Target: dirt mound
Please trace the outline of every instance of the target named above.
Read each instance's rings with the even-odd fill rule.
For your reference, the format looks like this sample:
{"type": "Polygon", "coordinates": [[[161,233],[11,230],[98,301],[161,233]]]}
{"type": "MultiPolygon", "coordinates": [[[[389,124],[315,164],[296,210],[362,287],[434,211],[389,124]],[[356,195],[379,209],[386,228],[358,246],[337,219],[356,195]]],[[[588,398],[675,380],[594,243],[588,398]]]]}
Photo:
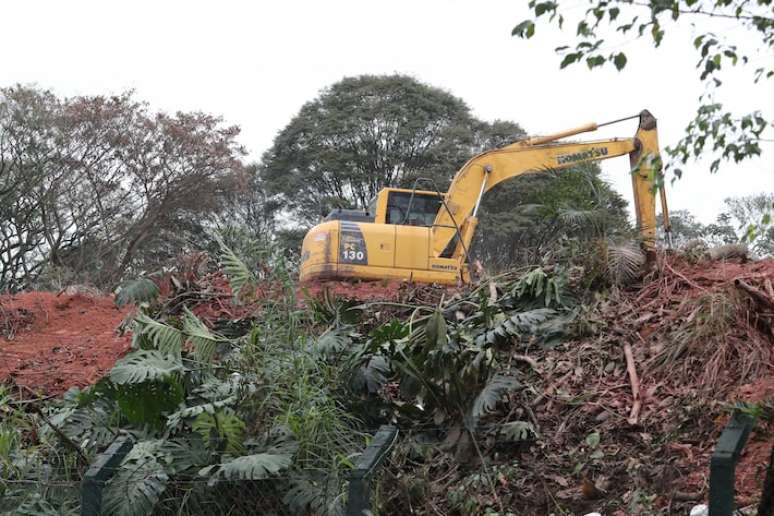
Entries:
{"type": "Polygon", "coordinates": [[[117,309],[111,296],[90,296],[82,294],[69,295],[46,292],[29,292],[0,297],[0,382],[8,381],[50,394],[58,394],[73,386],[85,386],[95,382],[129,349],[130,337],[117,335],[116,329],[128,312],[129,308],[117,309]]]}
{"type": "MultiPolygon", "coordinates": [[[[482,427],[498,428],[505,421],[531,425],[536,441],[498,447],[496,437],[488,437],[479,443],[498,471],[513,472],[498,477],[497,492],[503,504],[517,514],[546,514],[570,508],[575,515],[596,511],[605,514],[686,514],[691,506],[707,500],[710,457],[736,403],[770,401],[774,395],[774,259],[750,262],[708,261],[696,263],[675,254],[660,255],[655,268],[638,284],[597,293],[580,307],[567,339],[552,345],[512,342],[504,348],[500,361],[516,369],[527,388],[510,393],[499,409],[481,419],[482,427]]],[[[451,458],[435,453],[431,466],[410,458],[399,464],[394,473],[406,478],[445,478],[445,488],[432,493],[432,504],[445,513],[454,512],[448,495],[451,489],[477,500],[478,508],[497,505],[488,499],[489,487],[469,487],[476,480],[451,458]]],[[[771,425],[761,418],[752,433],[736,470],[736,492],[739,505],[754,503],[760,496],[764,470],[774,439],[771,425]]],[[[396,483],[389,495],[403,508],[409,503],[403,484],[396,483]]]]}
{"type": "MultiPolygon", "coordinates": [[[[576,363],[576,372],[552,389],[576,397],[594,400],[580,407],[562,430],[583,433],[595,429],[626,452],[626,460],[648,465],[650,478],[633,475],[630,485],[648,485],[658,493],[654,506],[676,508],[680,498],[706,499],[710,456],[735,402],[760,402],[774,396],[774,305],[774,259],[751,262],[709,261],[694,263],[675,255],[660,256],[656,270],[639,287],[615,293],[595,307],[589,322],[591,334],[543,357],[548,363],[576,363]],[[640,378],[635,397],[627,377],[628,361],[623,360],[625,345],[632,346],[632,366],[640,378]]],[[[737,468],[737,498],[743,504],[759,497],[767,456],[774,440],[768,425],[761,421],[754,431],[737,468]]],[[[546,418],[545,427],[566,419],[563,402],[554,399],[538,409],[538,419],[546,418]]],[[[623,467],[614,457],[598,460],[594,476],[607,481],[607,472],[623,467]]],[[[618,493],[624,500],[633,497],[633,492],[618,493]]]]}

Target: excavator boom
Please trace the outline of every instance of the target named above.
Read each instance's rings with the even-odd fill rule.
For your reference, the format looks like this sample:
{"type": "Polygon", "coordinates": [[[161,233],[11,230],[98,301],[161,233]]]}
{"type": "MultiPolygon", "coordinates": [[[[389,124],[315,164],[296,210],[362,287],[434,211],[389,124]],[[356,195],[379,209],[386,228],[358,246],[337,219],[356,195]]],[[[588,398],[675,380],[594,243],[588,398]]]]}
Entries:
{"type": "Polygon", "coordinates": [[[634,138],[618,138],[585,142],[557,142],[557,140],[598,129],[596,123],[546,136],[529,138],[473,157],[455,175],[447,193],[390,188],[381,190],[370,213],[356,216],[342,211],[329,215],[328,220],[310,230],[304,240],[301,259],[301,280],[336,278],[396,279],[453,284],[470,281],[467,263],[468,251],[478,222],[477,214],[483,195],[501,182],[526,174],[568,168],[579,164],[629,155],[636,220],[646,254],[652,258],[655,248],[656,214],[655,199],[656,185],[660,185],[665,224],[668,230],[666,201],[660,179],[662,173],[655,118],[646,110],[639,114],[639,126],[634,138]]]}

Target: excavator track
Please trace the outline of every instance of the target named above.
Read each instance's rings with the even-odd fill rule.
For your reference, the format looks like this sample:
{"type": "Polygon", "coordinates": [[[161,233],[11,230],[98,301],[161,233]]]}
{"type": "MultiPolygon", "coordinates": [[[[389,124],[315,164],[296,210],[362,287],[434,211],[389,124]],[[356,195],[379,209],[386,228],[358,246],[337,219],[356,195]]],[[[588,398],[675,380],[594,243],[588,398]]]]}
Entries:
{"type": "Polygon", "coordinates": [[[321,299],[330,298],[353,300],[364,302],[384,301],[402,303],[420,300],[428,302],[439,299],[442,294],[446,298],[460,291],[460,287],[434,284],[422,284],[403,281],[371,280],[356,280],[311,280],[300,284],[298,288],[298,299],[303,300],[309,298],[321,299]]]}

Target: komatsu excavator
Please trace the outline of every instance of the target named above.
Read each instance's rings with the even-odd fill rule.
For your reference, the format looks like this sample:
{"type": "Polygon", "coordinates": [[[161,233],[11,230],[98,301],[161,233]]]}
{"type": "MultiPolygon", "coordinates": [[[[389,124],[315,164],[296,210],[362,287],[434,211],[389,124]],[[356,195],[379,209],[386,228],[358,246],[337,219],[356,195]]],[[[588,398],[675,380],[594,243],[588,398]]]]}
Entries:
{"type": "Polygon", "coordinates": [[[478,221],[477,214],[483,195],[503,181],[530,173],[568,168],[581,163],[599,161],[625,155],[629,156],[637,227],[641,236],[641,244],[649,260],[655,256],[656,224],[656,190],[660,192],[665,230],[669,231],[668,210],[662,184],[656,189],[657,179],[662,177],[656,119],[645,109],[639,115],[601,124],[593,123],[547,136],[529,138],[474,156],[455,175],[447,193],[440,193],[429,180],[419,178],[413,189],[383,188],[366,211],[336,209],[306,234],[302,246],[300,281],[336,279],[383,279],[406,280],[423,283],[457,284],[470,282],[469,251],[478,221]],[[634,138],[617,138],[585,142],[558,142],[558,140],[632,118],[639,118],[639,126],[634,138]],[[434,190],[417,190],[418,183],[430,183],[434,190]]]}

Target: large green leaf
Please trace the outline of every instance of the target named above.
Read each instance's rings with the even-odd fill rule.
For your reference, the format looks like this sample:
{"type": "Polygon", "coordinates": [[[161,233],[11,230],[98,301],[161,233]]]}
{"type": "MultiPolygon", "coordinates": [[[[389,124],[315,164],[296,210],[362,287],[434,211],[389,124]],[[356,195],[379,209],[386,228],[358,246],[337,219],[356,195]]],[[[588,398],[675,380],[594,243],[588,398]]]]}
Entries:
{"type": "Polygon", "coordinates": [[[116,295],[115,300],[116,305],[120,307],[129,304],[147,302],[154,300],[159,294],[159,289],[155,282],[148,278],[144,277],[140,277],[126,282],[120,286],[120,288],[116,295]]]}
{"type": "Polygon", "coordinates": [[[181,331],[173,327],[155,320],[140,311],[135,317],[135,332],[142,336],[146,336],[158,349],[165,353],[179,356],[184,338],[181,331]]]}
{"type": "Polygon", "coordinates": [[[169,478],[162,463],[159,459],[163,441],[154,440],[137,442],[123,460],[116,473],[107,485],[104,494],[103,510],[105,514],[119,516],[144,516],[152,514],[154,509],[165,489],[169,478]]]}
{"type": "Polygon", "coordinates": [[[184,420],[196,417],[203,413],[214,414],[221,408],[233,406],[237,401],[237,396],[232,396],[222,400],[204,403],[197,405],[189,406],[172,413],[167,418],[167,428],[171,430],[178,427],[184,420]]]}
{"type": "Polygon", "coordinates": [[[225,408],[212,413],[205,411],[198,415],[192,424],[192,430],[200,435],[206,447],[211,450],[233,454],[242,453],[244,449],[243,444],[245,424],[231,409],[225,408]]]}
{"type": "Polygon", "coordinates": [[[109,377],[114,384],[121,385],[157,380],[163,380],[182,370],[182,364],[177,357],[155,350],[139,350],[131,353],[118,361],[110,372],[109,377]]]}
{"type": "Polygon", "coordinates": [[[426,343],[429,348],[434,348],[442,346],[446,343],[447,335],[447,325],[441,310],[435,310],[433,314],[429,317],[425,326],[425,335],[426,343]]]}
{"type": "Polygon", "coordinates": [[[213,358],[216,347],[219,342],[226,342],[223,338],[212,333],[200,319],[199,319],[185,307],[183,319],[183,331],[189,341],[193,346],[194,355],[197,360],[201,362],[210,362],[213,358]]]}
{"type": "Polygon", "coordinates": [[[162,430],[166,422],[165,415],[174,411],[184,399],[184,389],[182,384],[173,374],[161,380],[151,380],[138,383],[128,383],[115,385],[114,396],[122,413],[130,423],[140,426],[145,425],[158,430],[162,430]]]}
{"type": "MultiPolygon", "coordinates": [[[[110,426],[110,418],[113,407],[111,401],[104,399],[99,399],[87,406],[79,407],[65,406],[49,414],[49,419],[53,425],[74,442],[78,443],[86,450],[103,448],[111,442],[115,436],[110,426]]],[[[50,426],[46,424],[41,426],[39,430],[43,435],[56,436],[50,426]]]]}
{"type": "Polygon", "coordinates": [[[377,393],[387,381],[387,377],[390,372],[390,364],[384,356],[380,355],[374,355],[366,358],[359,368],[356,369],[352,381],[352,387],[355,392],[360,392],[377,393]]]}
{"type": "Polygon", "coordinates": [[[255,275],[248,268],[243,261],[238,258],[231,248],[226,245],[220,236],[215,236],[218,242],[221,250],[220,259],[223,270],[228,278],[234,297],[238,299],[242,291],[246,286],[255,284],[256,280],[255,275]]]}
{"type": "Polygon", "coordinates": [[[521,386],[521,383],[514,377],[497,374],[489,381],[475,399],[471,411],[471,415],[474,421],[487,413],[492,411],[503,395],[521,386]]]}
{"type": "Polygon", "coordinates": [[[199,472],[201,476],[210,477],[211,481],[217,481],[218,477],[227,480],[260,480],[269,478],[279,472],[288,468],[292,462],[292,455],[285,454],[259,453],[257,454],[249,455],[238,457],[226,462],[204,468],[199,472]]]}
{"type": "Polygon", "coordinates": [[[290,480],[288,487],[282,499],[284,504],[286,504],[293,514],[323,514],[327,516],[342,516],[346,513],[343,504],[343,499],[338,491],[341,484],[338,479],[320,475],[320,478],[313,479],[301,478],[290,480]]]}
{"type": "Polygon", "coordinates": [[[325,356],[335,355],[346,349],[350,345],[352,340],[343,329],[333,329],[328,331],[327,331],[317,339],[315,348],[320,355],[325,356]]]}

